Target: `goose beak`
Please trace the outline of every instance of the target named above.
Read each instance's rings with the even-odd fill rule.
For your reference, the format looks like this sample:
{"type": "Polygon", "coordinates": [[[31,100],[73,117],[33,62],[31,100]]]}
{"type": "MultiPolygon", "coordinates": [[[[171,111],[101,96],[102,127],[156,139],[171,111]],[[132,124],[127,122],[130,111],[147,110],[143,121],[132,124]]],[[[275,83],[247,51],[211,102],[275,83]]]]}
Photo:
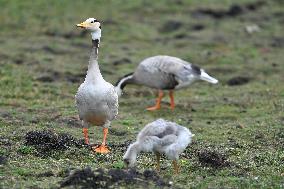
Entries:
{"type": "Polygon", "coordinates": [[[76,26],[81,28],[85,28],[89,25],[87,23],[83,22],[81,23],[76,25],[76,26]]]}

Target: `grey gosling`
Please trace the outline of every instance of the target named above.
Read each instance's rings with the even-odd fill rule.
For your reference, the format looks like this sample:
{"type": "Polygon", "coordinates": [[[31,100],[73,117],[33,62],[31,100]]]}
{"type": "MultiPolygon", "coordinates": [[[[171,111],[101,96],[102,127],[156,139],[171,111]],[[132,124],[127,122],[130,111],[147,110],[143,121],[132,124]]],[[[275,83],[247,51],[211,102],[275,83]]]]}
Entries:
{"type": "Polygon", "coordinates": [[[165,154],[169,159],[173,160],[174,173],[175,171],[176,175],[179,171],[178,162],[179,156],[191,142],[193,134],[185,127],[179,125],[173,122],[167,121],[163,119],[159,119],[146,125],[138,134],[136,142],[132,143],[128,148],[126,152],[123,157],[124,162],[127,167],[135,167],[137,155],[141,152],[153,152],[156,154],[157,166],[157,171],[160,171],[160,154],[165,154]]]}

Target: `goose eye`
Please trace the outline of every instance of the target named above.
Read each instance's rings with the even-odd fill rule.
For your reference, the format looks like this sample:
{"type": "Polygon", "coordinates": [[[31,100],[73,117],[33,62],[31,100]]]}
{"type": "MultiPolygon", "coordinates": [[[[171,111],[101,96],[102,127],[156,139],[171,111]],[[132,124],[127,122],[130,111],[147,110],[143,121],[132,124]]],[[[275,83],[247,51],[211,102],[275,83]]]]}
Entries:
{"type": "Polygon", "coordinates": [[[91,23],[94,23],[94,21],[91,21],[91,23]]]}
{"type": "Polygon", "coordinates": [[[124,159],[124,163],[128,165],[129,165],[129,160],[128,159],[124,159]]]}

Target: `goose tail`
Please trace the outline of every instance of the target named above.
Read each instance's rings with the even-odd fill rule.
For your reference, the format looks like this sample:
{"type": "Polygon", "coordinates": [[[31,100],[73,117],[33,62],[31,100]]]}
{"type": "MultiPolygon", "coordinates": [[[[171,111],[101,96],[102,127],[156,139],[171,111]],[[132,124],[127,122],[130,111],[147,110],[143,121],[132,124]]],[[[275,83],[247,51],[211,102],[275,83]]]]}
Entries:
{"type": "Polygon", "coordinates": [[[195,135],[193,134],[189,131],[190,130],[184,127],[181,127],[180,131],[178,132],[176,144],[176,148],[178,148],[185,149],[188,145],[189,144],[192,142],[192,137],[195,135]]]}
{"type": "Polygon", "coordinates": [[[194,136],[187,128],[183,127],[181,127],[179,132],[177,134],[177,138],[175,142],[167,147],[166,152],[167,156],[171,159],[175,159],[178,158],[178,155],[183,152],[186,148],[192,141],[192,137],[194,136]]]}
{"type": "Polygon", "coordinates": [[[201,70],[200,79],[208,82],[213,84],[217,84],[218,82],[218,80],[210,76],[203,70],[201,70]]]}
{"type": "Polygon", "coordinates": [[[119,79],[118,80],[115,85],[115,89],[118,95],[119,98],[122,94],[122,92],[125,86],[130,83],[131,80],[133,76],[133,73],[130,73],[124,76],[119,79]]]}

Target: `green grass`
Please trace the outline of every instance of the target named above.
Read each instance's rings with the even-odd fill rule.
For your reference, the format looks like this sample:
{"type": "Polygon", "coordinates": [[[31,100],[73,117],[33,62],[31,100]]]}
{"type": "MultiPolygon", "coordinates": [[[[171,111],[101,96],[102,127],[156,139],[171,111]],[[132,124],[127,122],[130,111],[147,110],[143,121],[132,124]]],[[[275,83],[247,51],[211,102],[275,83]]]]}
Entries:
{"type": "MultiPolygon", "coordinates": [[[[66,132],[79,139],[83,137],[80,129],[67,121],[78,114],[74,105],[74,95],[81,82],[69,83],[68,78],[73,75],[84,74],[87,68],[89,52],[90,39],[89,35],[80,37],[80,31],[74,25],[89,17],[95,17],[102,21],[103,35],[100,51],[100,67],[106,80],[114,83],[119,77],[132,71],[142,59],[153,55],[165,54],[179,57],[201,66],[221,82],[213,86],[204,82],[197,82],[187,89],[175,92],[177,106],[174,112],[170,111],[167,103],[163,103],[163,109],[157,112],[146,112],[145,108],[154,104],[156,92],[146,87],[127,86],[124,96],[120,99],[119,116],[112,124],[113,131],[124,132],[123,136],[109,132],[108,143],[122,144],[128,140],[133,140],[144,125],[160,117],[179,123],[191,129],[196,135],[193,143],[186,151],[187,156],[182,156],[180,163],[182,167],[180,175],[172,177],[172,168],[169,160],[163,159],[161,176],[172,180],[175,186],[183,188],[284,188],[284,139],[283,135],[284,117],[284,96],[283,11],[284,5],[279,0],[269,1],[262,7],[255,11],[251,11],[236,17],[216,19],[205,16],[194,18],[193,13],[199,8],[226,9],[234,3],[243,4],[255,1],[243,0],[237,2],[232,0],[206,1],[189,0],[173,1],[151,1],[147,0],[127,1],[120,0],[96,1],[87,0],[83,1],[44,1],[0,0],[0,18],[1,22],[0,39],[0,155],[7,157],[7,163],[0,165],[0,188],[51,188],[58,187],[58,182],[63,179],[64,171],[71,168],[122,168],[122,151],[105,156],[90,153],[88,149],[72,147],[63,152],[56,152],[45,158],[36,155],[37,150],[30,146],[25,145],[25,133],[34,130],[52,129],[56,132],[66,132]],[[211,149],[224,154],[233,165],[229,167],[216,168],[202,164],[198,158],[198,152],[211,149]],[[245,85],[229,86],[225,83],[234,76],[247,76],[252,79],[245,85]],[[180,28],[171,32],[160,32],[165,23],[176,20],[183,24],[180,28]],[[260,32],[249,35],[244,31],[245,25],[256,24],[261,28],[260,32]],[[53,76],[59,74],[52,82],[41,82],[36,79],[45,76],[53,76]],[[113,62],[127,57],[132,63],[114,66],[113,62]],[[51,170],[55,176],[49,177],[41,177],[37,175],[51,170]],[[197,24],[204,25],[204,30],[197,31],[190,29],[197,24]],[[174,37],[180,34],[186,36],[181,39],[174,37]]],[[[153,156],[143,154],[139,158],[138,170],[153,168],[153,156]]],[[[98,142],[102,139],[102,128],[93,127],[91,136],[93,141],[98,142]]],[[[76,76],[82,81],[84,76],[76,76]]],[[[170,101],[167,96],[164,101],[170,101]]]]}

